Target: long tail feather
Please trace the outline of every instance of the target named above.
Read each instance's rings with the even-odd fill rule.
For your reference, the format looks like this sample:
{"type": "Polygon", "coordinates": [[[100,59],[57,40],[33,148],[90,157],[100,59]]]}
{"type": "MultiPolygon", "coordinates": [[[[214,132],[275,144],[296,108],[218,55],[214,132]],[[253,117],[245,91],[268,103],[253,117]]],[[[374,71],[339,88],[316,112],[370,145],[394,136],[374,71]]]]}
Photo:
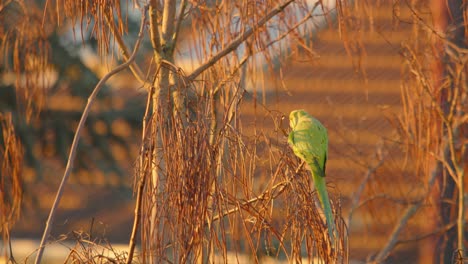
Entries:
{"type": "Polygon", "coordinates": [[[338,239],[338,235],[333,216],[331,205],[328,194],[326,188],[325,177],[319,176],[317,172],[312,171],[312,174],[315,188],[318,194],[319,200],[325,215],[329,235],[332,246],[334,244],[335,238],[338,239]]]}

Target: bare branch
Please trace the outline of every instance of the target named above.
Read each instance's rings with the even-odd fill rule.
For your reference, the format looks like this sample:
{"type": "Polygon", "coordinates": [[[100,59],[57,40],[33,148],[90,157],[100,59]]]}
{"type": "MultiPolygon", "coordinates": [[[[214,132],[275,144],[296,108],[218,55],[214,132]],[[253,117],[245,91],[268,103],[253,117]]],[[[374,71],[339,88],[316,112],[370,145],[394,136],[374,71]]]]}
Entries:
{"type": "MultiPolygon", "coordinates": [[[[321,1],[317,1],[309,12],[299,21],[286,31],[275,39],[265,45],[265,48],[267,48],[276,43],[280,41],[289,35],[294,31],[300,26],[307,22],[307,20],[313,17],[313,13],[315,12],[316,8],[320,6],[321,5],[321,1]]],[[[322,15],[326,15],[325,13],[322,15]]]]}
{"type": "Polygon", "coordinates": [[[164,5],[162,21],[161,38],[162,36],[161,42],[162,48],[168,50],[162,50],[163,53],[168,52],[168,53],[172,53],[172,47],[173,43],[172,42],[174,30],[174,26],[176,6],[176,1],[170,0],[165,0],[164,5]]]}
{"type": "MultiPolygon", "coordinates": [[[[131,54],[128,50],[128,49],[123,40],[122,36],[119,32],[115,24],[110,16],[110,14],[106,13],[106,21],[110,30],[114,37],[117,42],[118,45],[121,50],[124,60],[128,61],[129,58],[131,54]]],[[[145,76],[140,68],[136,63],[131,63],[130,68],[133,74],[138,81],[143,84],[145,83],[145,76]]]]}
{"type": "MultiPolygon", "coordinates": [[[[403,229],[405,228],[408,222],[414,215],[422,205],[425,199],[421,199],[420,201],[408,207],[400,218],[389,237],[385,246],[380,251],[377,255],[372,263],[379,263],[383,262],[398,243],[398,238],[403,229]]],[[[426,195],[429,195],[430,192],[437,176],[437,170],[434,170],[432,173],[430,178],[428,182],[428,187],[426,195]]]]}
{"type": "Polygon", "coordinates": [[[410,200],[402,198],[398,198],[390,195],[386,193],[380,193],[372,196],[360,202],[354,209],[355,210],[359,208],[372,201],[374,201],[378,199],[381,199],[393,202],[393,203],[403,205],[411,205],[419,202],[423,199],[425,199],[425,197],[419,198],[414,198],[410,200]]]}
{"type": "Polygon", "coordinates": [[[150,0],[149,12],[150,24],[150,37],[155,57],[156,61],[160,59],[160,55],[159,53],[161,50],[161,42],[159,32],[157,17],[157,14],[158,0],[150,0]]]}
{"type": "Polygon", "coordinates": [[[260,195],[242,203],[238,203],[236,207],[232,208],[221,214],[217,215],[211,219],[211,222],[214,222],[223,218],[229,215],[239,211],[244,208],[248,207],[250,205],[255,202],[260,201],[267,199],[271,199],[275,198],[281,194],[285,189],[285,188],[289,186],[289,182],[280,182],[272,187],[270,190],[267,190],[260,195]]]}
{"type": "Polygon", "coordinates": [[[132,54],[128,60],[115,68],[103,77],[98,83],[89,97],[76,131],[70,152],[67,164],[61,183],[57,192],[56,197],[52,206],[41,241],[36,258],[35,263],[38,264],[41,262],[42,256],[45,248],[45,244],[50,233],[56,211],[60,202],[66,184],[72,170],[77,148],[85,122],[96,97],[98,93],[107,81],[109,79],[114,75],[123,70],[129,67],[134,60],[144,35],[144,29],[146,21],[146,14],[147,6],[142,11],[142,16],[140,28],[137,40],[132,54]]]}
{"type": "Polygon", "coordinates": [[[397,242],[397,246],[399,244],[409,243],[422,240],[432,236],[444,233],[448,231],[454,227],[457,223],[457,221],[452,221],[450,224],[446,225],[435,230],[431,232],[413,237],[409,239],[402,240],[398,240],[397,242]]]}
{"type": "MultiPolygon", "coordinates": [[[[437,155],[432,152],[429,152],[429,154],[435,158],[438,162],[440,162],[447,171],[450,176],[454,181],[457,186],[458,186],[461,184],[458,182],[458,178],[456,173],[454,169],[449,163],[449,161],[443,156],[437,155]]],[[[449,155],[448,153],[444,153],[444,155],[449,155]]],[[[445,141],[450,142],[446,138],[445,141]]],[[[447,150],[447,152],[449,151],[451,150],[447,150]]],[[[446,143],[449,144],[451,143],[446,143]]]]}
{"type": "Polygon", "coordinates": [[[177,43],[177,41],[180,29],[181,24],[184,18],[184,13],[187,6],[187,1],[185,0],[181,0],[180,9],[174,32],[172,41],[173,45],[173,50],[175,50],[175,46],[177,43]]]}
{"type": "Polygon", "coordinates": [[[410,206],[406,209],[404,213],[400,218],[397,225],[395,225],[395,226],[387,241],[386,245],[377,255],[375,259],[372,263],[382,263],[388,256],[393,249],[397,244],[398,240],[398,238],[402,230],[406,227],[407,223],[409,220],[417,211],[422,204],[422,201],[418,203],[410,206]]]}
{"type": "Polygon", "coordinates": [[[272,18],[276,15],[281,12],[290,4],[295,0],[289,0],[284,3],[277,6],[261,19],[260,19],[256,25],[248,29],[241,34],[237,37],[228,45],[224,49],[220,51],[212,57],[206,62],[193,71],[187,78],[190,81],[192,81],[199,75],[211,66],[228,54],[233,51],[248,38],[253,35],[254,32],[259,28],[263,26],[272,18]]]}
{"type": "MultiPolygon", "coordinates": [[[[148,95],[147,99],[147,103],[145,113],[143,120],[142,133],[142,142],[140,150],[140,171],[144,173],[139,173],[140,178],[138,182],[136,202],[135,208],[134,223],[129,243],[129,250],[128,257],[126,263],[128,264],[132,263],[134,251],[136,243],[136,238],[139,225],[141,217],[141,210],[143,197],[143,193],[146,182],[146,173],[147,169],[143,167],[150,165],[149,162],[144,163],[145,141],[147,136],[147,124],[149,120],[149,115],[152,98],[155,88],[152,86],[148,95]]],[[[135,176],[138,177],[138,175],[135,176]]]]}
{"type": "Polygon", "coordinates": [[[347,223],[348,227],[348,231],[349,229],[350,231],[351,227],[352,216],[354,212],[359,206],[359,202],[363,191],[370,178],[375,172],[383,163],[384,158],[381,158],[378,163],[374,166],[369,168],[366,173],[366,174],[362,180],[361,183],[356,191],[354,196],[353,196],[347,223]]]}
{"type": "Polygon", "coordinates": [[[221,87],[231,80],[232,80],[235,75],[239,70],[242,66],[244,66],[247,61],[250,57],[250,55],[247,55],[234,67],[230,74],[226,76],[223,80],[221,80],[213,90],[213,96],[215,96],[219,91],[221,87]]]}
{"type": "MultiPolygon", "coordinates": [[[[250,205],[255,202],[260,201],[267,199],[273,199],[277,197],[282,194],[285,189],[289,186],[290,186],[290,182],[289,181],[285,181],[277,184],[273,186],[269,189],[263,192],[262,194],[242,203],[236,203],[237,207],[230,209],[227,211],[214,217],[214,218],[210,220],[213,222],[221,219],[226,216],[239,211],[244,208],[248,207],[250,205]]],[[[305,163],[306,162],[302,161],[295,171],[295,174],[298,174],[305,164],[305,163]]],[[[273,177],[274,179],[279,171],[279,168],[273,177]]]]}

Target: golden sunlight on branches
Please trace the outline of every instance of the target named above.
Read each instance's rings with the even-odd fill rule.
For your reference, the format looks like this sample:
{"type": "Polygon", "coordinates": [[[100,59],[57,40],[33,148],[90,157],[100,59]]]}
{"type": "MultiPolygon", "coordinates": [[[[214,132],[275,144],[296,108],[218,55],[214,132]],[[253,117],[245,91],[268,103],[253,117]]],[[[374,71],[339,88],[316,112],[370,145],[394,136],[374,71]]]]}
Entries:
{"type": "MultiPolygon", "coordinates": [[[[467,260],[466,216],[468,140],[468,56],[466,0],[397,1],[293,0],[235,1],[135,0],[0,0],[0,228],[4,241],[0,248],[11,262],[35,259],[35,263],[278,263],[446,263],[467,260]],[[327,185],[314,185],[324,179],[312,176],[310,168],[296,157],[290,145],[299,144],[288,122],[289,112],[303,108],[327,128],[319,153],[327,185]],[[26,253],[19,241],[24,236],[34,247],[26,253]],[[331,202],[320,206],[326,196],[331,202]],[[58,254],[60,246],[67,254],[58,254]]],[[[308,138],[307,143],[313,146],[315,138],[308,138]]]]}
{"type": "Polygon", "coordinates": [[[22,169],[23,167],[23,150],[21,142],[18,139],[14,127],[11,113],[0,113],[0,120],[2,135],[0,149],[0,156],[1,158],[0,167],[0,232],[2,233],[3,241],[6,242],[10,240],[9,231],[15,222],[20,216],[23,191],[22,169]]]}

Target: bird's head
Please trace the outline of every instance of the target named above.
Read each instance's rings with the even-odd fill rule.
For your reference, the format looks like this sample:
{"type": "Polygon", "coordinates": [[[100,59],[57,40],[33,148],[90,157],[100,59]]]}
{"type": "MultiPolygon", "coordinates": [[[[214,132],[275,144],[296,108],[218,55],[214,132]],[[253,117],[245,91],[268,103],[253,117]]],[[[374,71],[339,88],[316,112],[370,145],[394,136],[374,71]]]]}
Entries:
{"type": "Polygon", "coordinates": [[[302,119],[303,117],[307,117],[308,115],[306,111],[302,109],[298,110],[292,110],[289,116],[290,122],[290,126],[293,130],[295,128],[301,118],[302,119]]]}

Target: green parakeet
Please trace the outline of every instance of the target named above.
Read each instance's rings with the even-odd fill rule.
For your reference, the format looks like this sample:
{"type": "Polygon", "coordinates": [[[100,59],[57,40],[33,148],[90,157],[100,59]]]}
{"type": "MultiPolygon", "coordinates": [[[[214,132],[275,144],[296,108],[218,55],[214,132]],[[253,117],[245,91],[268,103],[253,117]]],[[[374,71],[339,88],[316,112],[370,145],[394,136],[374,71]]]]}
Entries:
{"type": "Polygon", "coordinates": [[[310,168],[312,175],[315,188],[318,194],[319,200],[325,215],[326,220],[331,243],[334,244],[334,235],[336,231],[330,202],[326,188],[325,177],[325,170],[327,158],[328,146],[328,137],[326,128],[316,119],[310,115],[304,110],[294,110],[289,114],[291,131],[288,138],[288,142],[294,151],[295,155],[307,163],[310,168]]]}

